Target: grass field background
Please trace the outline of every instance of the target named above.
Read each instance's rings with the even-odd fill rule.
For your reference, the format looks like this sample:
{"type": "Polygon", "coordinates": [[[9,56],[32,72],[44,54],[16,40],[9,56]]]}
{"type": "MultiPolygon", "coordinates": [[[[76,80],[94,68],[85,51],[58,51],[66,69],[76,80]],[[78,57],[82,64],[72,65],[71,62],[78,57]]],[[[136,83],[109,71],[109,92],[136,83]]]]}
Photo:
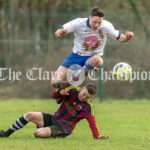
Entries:
{"type": "MultiPolygon", "coordinates": [[[[20,130],[11,135],[9,138],[0,138],[0,150],[150,150],[150,101],[146,100],[138,100],[130,101],[124,100],[122,101],[107,101],[102,103],[94,102],[95,112],[97,123],[100,129],[102,134],[110,136],[110,138],[106,140],[99,139],[97,140],[93,139],[89,126],[86,120],[80,121],[74,131],[73,134],[64,139],[60,138],[54,139],[36,139],[33,134],[36,128],[34,124],[30,123],[20,130]]],[[[54,100],[21,100],[0,100],[0,129],[7,129],[17,118],[21,116],[25,113],[29,111],[40,111],[50,113],[54,113],[59,106],[54,100]]]]}

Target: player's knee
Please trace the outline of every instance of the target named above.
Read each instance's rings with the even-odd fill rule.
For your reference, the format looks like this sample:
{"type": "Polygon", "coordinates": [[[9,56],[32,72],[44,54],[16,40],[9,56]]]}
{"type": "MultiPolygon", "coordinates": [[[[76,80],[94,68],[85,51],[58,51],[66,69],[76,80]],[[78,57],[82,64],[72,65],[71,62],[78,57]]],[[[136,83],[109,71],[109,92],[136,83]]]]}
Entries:
{"type": "Polygon", "coordinates": [[[103,64],[103,60],[100,56],[99,58],[99,62],[97,66],[98,67],[102,66],[103,64]]]}
{"type": "Polygon", "coordinates": [[[103,60],[100,56],[96,55],[94,55],[92,61],[92,65],[95,67],[99,67],[103,64],[103,60]]]}
{"type": "Polygon", "coordinates": [[[32,121],[34,118],[34,116],[33,112],[29,112],[25,114],[25,117],[28,121],[32,121]]]}
{"type": "Polygon", "coordinates": [[[96,55],[95,56],[94,60],[95,60],[96,67],[101,67],[99,66],[103,65],[103,60],[100,56],[96,55]]]}
{"type": "Polygon", "coordinates": [[[35,137],[37,138],[41,136],[41,131],[40,133],[39,128],[34,134],[35,137]]]}
{"type": "Polygon", "coordinates": [[[38,138],[50,138],[51,136],[51,132],[49,127],[47,128],[43,128],[37,129],[35,133],[34,134],[35,137],[38,138]]]}

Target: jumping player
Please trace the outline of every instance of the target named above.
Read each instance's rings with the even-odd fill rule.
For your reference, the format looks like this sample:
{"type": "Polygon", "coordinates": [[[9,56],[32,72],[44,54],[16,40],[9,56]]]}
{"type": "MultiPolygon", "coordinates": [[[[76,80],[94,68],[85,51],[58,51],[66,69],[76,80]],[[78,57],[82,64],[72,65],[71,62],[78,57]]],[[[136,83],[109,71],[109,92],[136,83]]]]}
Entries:
{"type": "Polygon", "coordinates": [[[91,98],[93,98],[96,92],[96,86],[92,83],[90,83],[81,89],[77,88],[78,87],[71,86],[65,89],[57,90],[52,94],[52,98],[56,99],[58,98],[62,98],[63,100],[59,108],[55,114],[53,115],[45,113],[39,112],[29,112],[25,114],[21,117],[16,120],[7,131],[0,131],[0,137],[9,137],[11,134],[25,126],[28,122],[32,122],[36,124],[38,128],[34,135],[38,138],[48,138],[61,137],[65,137],[71,134],[76,125],[80,120],[85,119],[88,121],[90,127],[93,134],[93,137],[97,139],[105,139],[109,137],[105,136],[102,136],[96,123],[96,120],[94,114],[94,110],[91,98]]]}
{"type": "Polygon", "coordinates": [[[98,7],[94,7],[92,10],[91,14],[92,15],[87,18],[78,18],[71,21],[65,24],[59,29],[57,29],[55,33],[56,37],[60,38],[65,36],[69,33],[73,32],[75,36],[74,41],[73,51],[59,67],[54,75],[53,79],[51,81],[52,86],[59,88],[64,88],[68,85],[66,81],[66,74],[67,70],[71,65],[76,64],[82,65],[87,75],[88,71],[96,67],[99,68],[103,63],[103,59],[102,59],[104,48],[106,43],[107,37],[110,37],[120,42],[126,42],[130,40],[131,40],[134,35],[133,32],[131,32],[127,31],[126,34],[122,34],[120,31],[116,30],[112,24],[108,21],[104,20],[104,12],[98,7]]]}

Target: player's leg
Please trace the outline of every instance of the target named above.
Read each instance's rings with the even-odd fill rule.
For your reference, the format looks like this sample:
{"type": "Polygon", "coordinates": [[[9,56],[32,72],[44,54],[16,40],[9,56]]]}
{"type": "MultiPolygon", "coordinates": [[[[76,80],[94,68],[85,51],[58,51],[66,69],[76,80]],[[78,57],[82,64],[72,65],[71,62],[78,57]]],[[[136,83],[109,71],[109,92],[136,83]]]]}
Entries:
{"type": "Polygon", "coordinates": [[[34,134],[36,138],[50,138],[51,136],[51,129],[48,127],[45,127],[37,129],[35,133],[34,134]]]}
{"type": "Polygon", "coordinates": [[[8,137],[14,132],[24,127],[28,122],[32,122],[39,126],[40,127],[42,127],[44,123],[43,122],[43,116],[41,112],[29,112],[25,114],[21,117],[16,120],[10,127],[7,131],[0,131],[0,137],[8,137]]]}
{"type": "Polygon", "coordinates": [[[60,88],[64,88],[70,85],[68,82],[67,80],[66,82],[66,74],[69,67],[75,64],[78,64],[82,66],[84,65],[84,61],[83,57],[72,52],[61,65],[57,70],[55,74],[54,75],[54,76],[51,81],[51,85],[54,87],[60,88]]]}
{"type": "Polygon", "coordinates": [[[37,130],[34,134],[36,138],[48,138],[53,137],[51,138],[61,137],[65,137],[69,135],[69,133],[61,126],[57,123],[53,122],[53,125],[49,126],[50,127],[45,127],[38,129],[37,130]]]}
{"type": "Polygon", "coordinates": [[[43,123],[44,123],[42,128],[38,128],[35,133],[34,132],[35,137],[40,138],[45,138],[56,137],[61,136],[59,137],[64,137],[68,135],[68,132],[61,126],[59,124],[56,120],[53,115],[45,113],[42,113],[43,117],[43,123]]]}
{"type": "Polygon", "coordinates": [[[33,122],[34,123],[39,127],[43,127],[44,126],[43,113],[41,112],[29,112],[24,115],[26,120],[29,122],[33,122]]]}
{"type": "MultiPolygon", "coordinates": [[[[84,59],[84,64],[83,68],[85,72],[85,76],[87,76],[89,70],[93,70],[95,67],[99,68],[103,63],[103,62],[102,58],[98,55],[93,55],[95,56],[89,56],[83,57],[84,59]]],[[[75,73],[73,77],[75,78],[79,78],[78,77],[82,71],[82,70],[83,69],[79,70],[75,73]]]]}
{"type": "Polygon", "coordinates": [[[84,66],[85,74],[87,75],[89,70],[91,70],[95,68],[95,67],[98,68],[103,65],[103,60],[99,55],[95,55],[91,57],[87,60],[85,65],[84,66]]]}
{"type": "Polygon", "coordinates": [[[90,63],[91,65],[91,66],[99,68],[99,67],[103,65],[103,60],[99,55],[95,55],[91,57],[86,61],[86,64],[90,63]]]}
{"type": "Polygon", "coordinates": [[[18,118],[10,127],[7,131],[0,131],[0,137],[8,137],[14,132],[17,130],[18,130],[25,126],[28,122],[28,120],[26,120],[25,116],[21,116],[23,117],[18,118]]]}
{"type": "Polygon", "coordinates": [[[52,78],[51,83],[52,86],[58,88],[64,88],[68,86],[68,82],[66,80],[66,73],[68,69],[66,67],[62,66],[60,66],[57,70],[52,78]]]}

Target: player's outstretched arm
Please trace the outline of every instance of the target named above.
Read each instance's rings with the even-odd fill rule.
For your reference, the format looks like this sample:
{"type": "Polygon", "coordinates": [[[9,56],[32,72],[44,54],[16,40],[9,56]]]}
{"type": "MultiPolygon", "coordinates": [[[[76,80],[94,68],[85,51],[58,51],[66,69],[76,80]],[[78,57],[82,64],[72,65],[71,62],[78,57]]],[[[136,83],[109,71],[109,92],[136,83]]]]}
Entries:
{"type": "Polygon", "coordinates": [[[63,29],[57,29],[55,33],[55,36],[58,38],[60,38],[66,35],[67,35],[67,29],[61,28],[63,29]]]}
{"type": "Polygon", "coordinates": [[[126,42],[130,40],[134,37],[134,33],[129,31],[127,31],[126,34],[121,34],[119,39],[117,40],[120,42],[126,42]]]}

